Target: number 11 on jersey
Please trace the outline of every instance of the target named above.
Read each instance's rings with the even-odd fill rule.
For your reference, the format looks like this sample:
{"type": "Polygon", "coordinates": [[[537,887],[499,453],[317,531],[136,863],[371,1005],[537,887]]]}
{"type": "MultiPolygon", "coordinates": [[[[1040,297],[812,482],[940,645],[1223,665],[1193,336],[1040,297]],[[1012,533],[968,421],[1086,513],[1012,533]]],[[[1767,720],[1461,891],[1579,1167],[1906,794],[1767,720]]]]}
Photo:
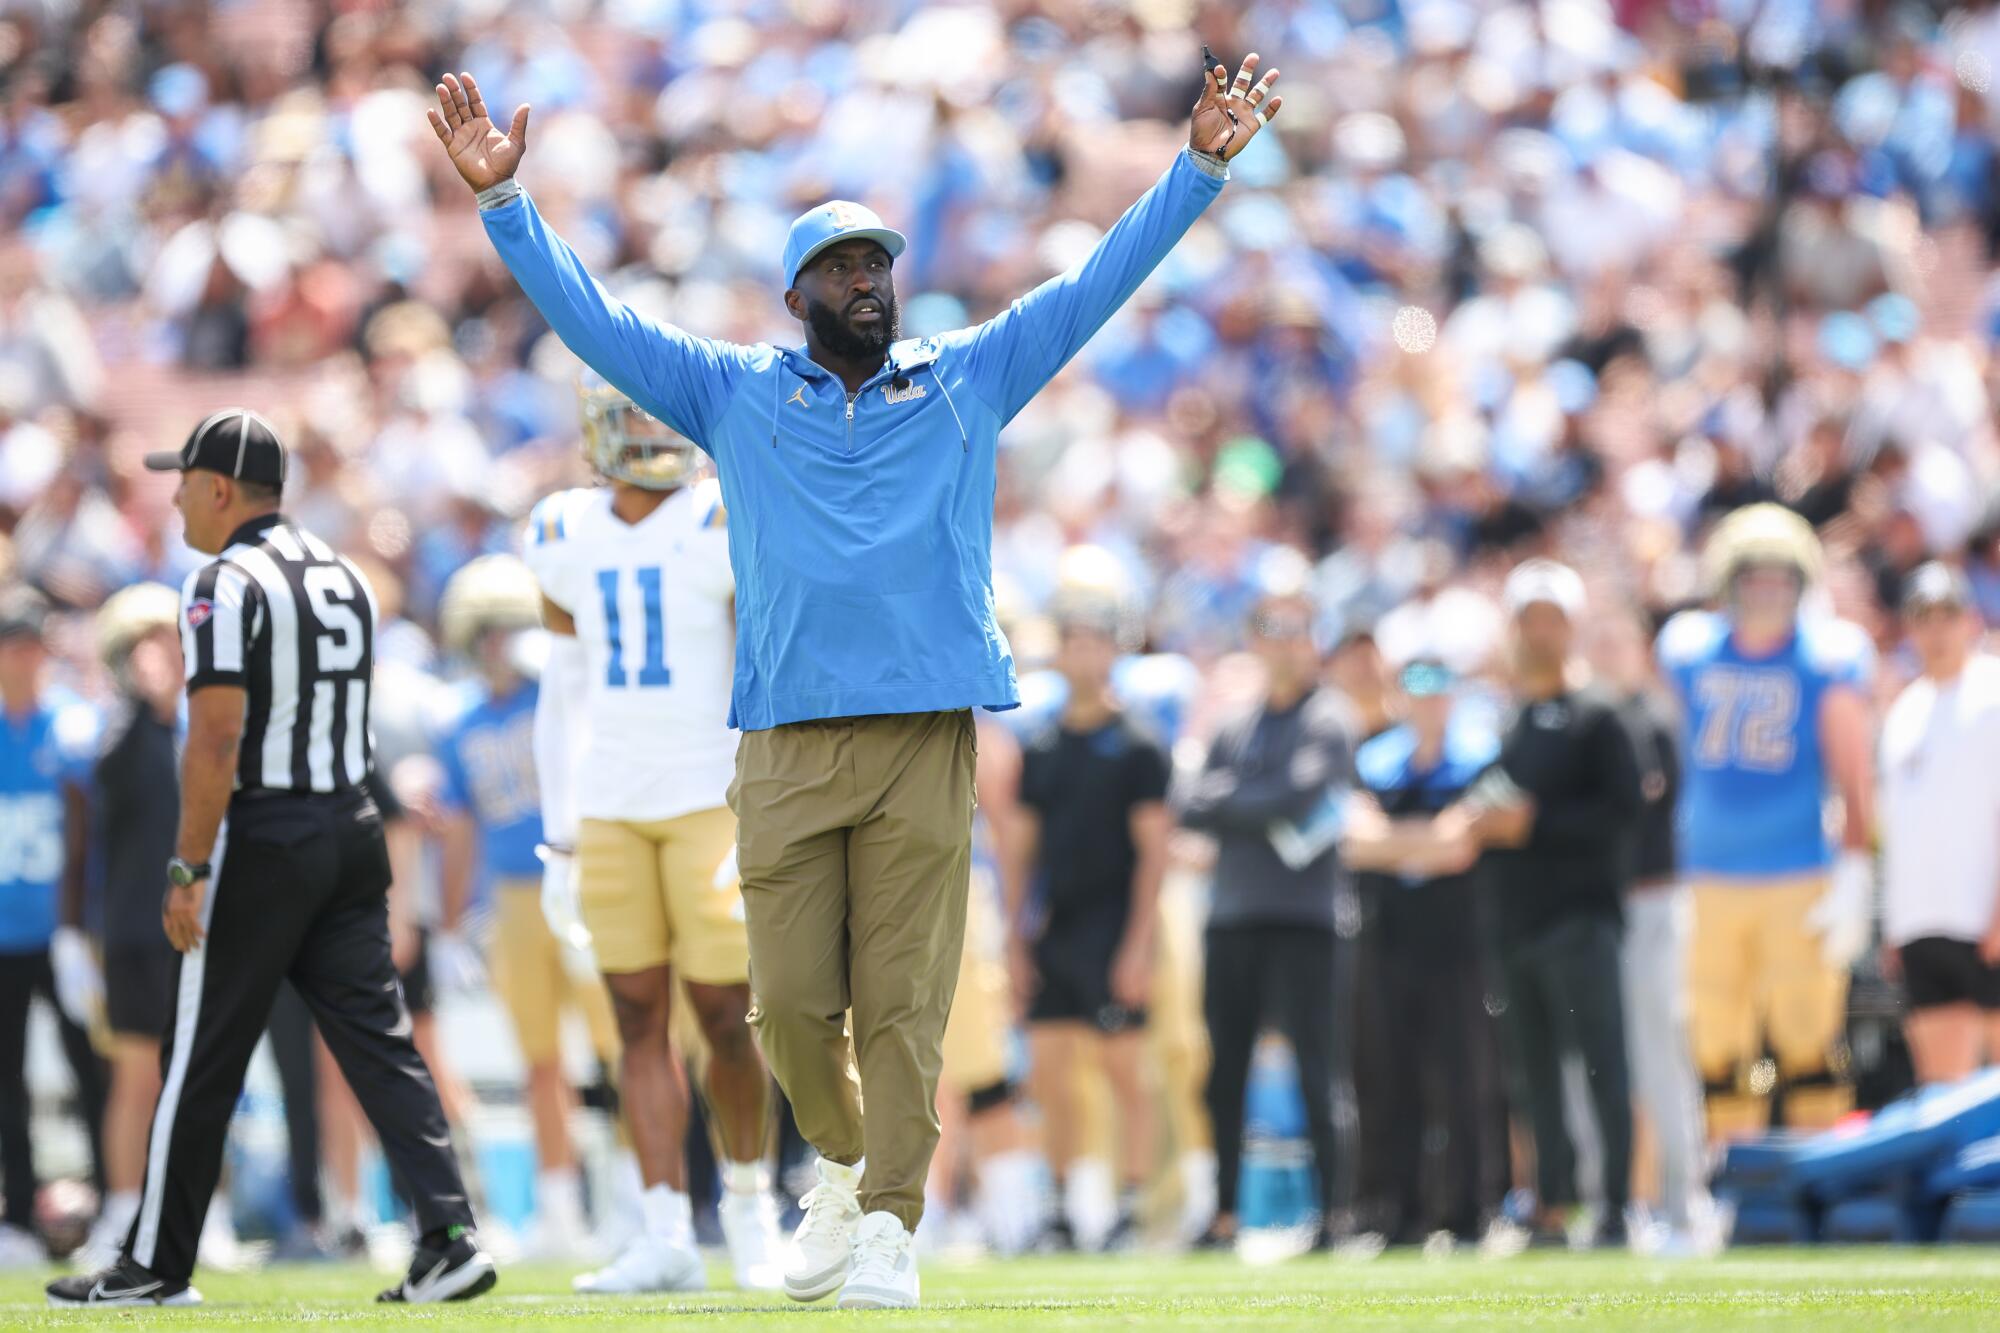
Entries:
{"type": "MultiPolygon", "coordinates": [[[[664,686],[671,683],[671,674],[666,664],[661,568],[653,567],[634,570],[633,576],[641,595],[645,625],[645,653],[635,683],[640,687],[664,686]]],[[[626,688],[631,682],[624,664],[620,602],[621,570],[607,569],[598,572],[597,581],[603,602],[608,642],[607,685],[612,688],[626,688]]]]}

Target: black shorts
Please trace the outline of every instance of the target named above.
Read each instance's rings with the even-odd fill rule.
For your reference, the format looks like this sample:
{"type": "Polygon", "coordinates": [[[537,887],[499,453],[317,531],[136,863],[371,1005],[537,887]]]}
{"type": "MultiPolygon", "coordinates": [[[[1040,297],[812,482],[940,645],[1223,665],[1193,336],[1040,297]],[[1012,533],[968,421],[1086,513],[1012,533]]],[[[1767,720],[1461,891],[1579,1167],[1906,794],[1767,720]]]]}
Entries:
{"type": "Polygon", "coordinates": [[[435,994],[428,962],[429,931],[418,926],[415,955],[410,967],[399,974],[407,1008],[414,1017],[433,1013],[435,1006],[435,994]]]}
{"type": "Polygon", "coordinates": [[[1053,918],[1042,936],[1033,944],[1033,960],[1041,982],[1026,1015],[1029,1022],[1085,1021],[1107,1035],[1144,1028],[1148,1017],[1144,1008],[1129,1008],[1116,1002],[1111,995],[1110,976],[1114,959],[1124,936],[1125,920],[1120,917],[1068,922],[1053,918]]]}
{"type": "Polygon", "coordinates": [[[107,946],[104,959],[105,1006],[108,1027],[113,1034],[160,1041],[166,1034],[168,1017],[173,1007],[180,955],[166,942],[163,932],[158,944],[107,946]]]}
{"type": "Polygon", "coordinates": [[[1902,945],[1899,950],[1905,991],[1912,1010],[1970,1003],[1986,1010],[2000,1009],[2000,970],[1984,963],[1974,942],[1935,936],[1921,938],[1902,945]]]}

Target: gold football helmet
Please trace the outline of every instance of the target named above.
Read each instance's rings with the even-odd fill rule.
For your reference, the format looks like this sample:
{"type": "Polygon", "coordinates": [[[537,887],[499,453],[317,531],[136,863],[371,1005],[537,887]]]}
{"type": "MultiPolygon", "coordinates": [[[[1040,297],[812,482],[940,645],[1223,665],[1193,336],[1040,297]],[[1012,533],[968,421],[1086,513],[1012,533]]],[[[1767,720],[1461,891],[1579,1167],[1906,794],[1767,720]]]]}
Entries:
{"type": "Polygon", "coordinates": [[[584,453],[594,469],[608,479],[658,491],[673,490],[691,480],[701,464],[697,446],[636,405],[628,396],[595,375],[585,375],[578,383],[584,453]]]}
{"type": "Polygon", "coordinates": [[[542,594],[536,578],[523,561],[511,555],[497,554],[476,558],[457,571],[446,584],[439,607],[440,628],[445,647],[453,653],[467,654],[487,630],[525,630],[540,627],[542,594]]]}
{"type": "Polygon", "coordinates": [[[1732,511],[1717,524],[1704,550],[1704,565],[1710,592],[1725,598],[1737,575],[1746,567],[1762,565],[1785,566],[1797,571],[1802,589],[1819,581],[1823,563],[1821,545],[1810,523],[1793,511],[1776,503],[1758,503],[1732,511]]]}
{"type": "Polygon", "coordinates": [[[173,588],[155,582],[142,582],[122,589],[105,600],[95,616],[96,643],[101,660],[111,669],[117,670],[136,644],[148,633],[160,628],[177,629],[180,620],[179,595],[173,588]]]}
{"type": "Polygon", "coordinates": [[[1125,651],[1135,650],[1143,636],[1140,607],[1125,568],[1113,553],[1100,546],[1086,544],[1068,547],[1058,559],[1056,586],[1049,600],[1048,613],[1057,626],[1076,625],[1097,629],[1112,636],[1125,651]]]}

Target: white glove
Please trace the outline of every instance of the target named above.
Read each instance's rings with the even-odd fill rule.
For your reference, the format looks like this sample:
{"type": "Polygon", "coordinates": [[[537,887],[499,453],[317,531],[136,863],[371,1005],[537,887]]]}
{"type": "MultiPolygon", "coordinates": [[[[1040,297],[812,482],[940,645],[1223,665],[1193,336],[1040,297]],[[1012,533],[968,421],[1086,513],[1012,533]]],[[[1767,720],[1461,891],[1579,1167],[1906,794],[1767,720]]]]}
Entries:
{"type": "Polygon", "coordinates": [[[591,942],[589,931],[582,921],[580,907],[580,890],[572,854],[543,845],[536,850],[544,865],[541,905],[545,920],[559,942],[570,948],[588,950],[591,942]]]}
{"type": "Polygon", "coordinates": [[[1862,955],[1870,940],[1873,908],[1874,862],[1866,851],[1843,850],[1832,869],[1827,890],[1807,913],[1807,925],[1819,934],[1822,953],[1829,966],[1845,971],[1862,955]]]}
{"type": "Polygon", "coordinates": [[[712,887],[717,890],[726,890],[736,887],[740,881],[737,847],[732,843],[726,856],[714,873],[712,880],[712,887]]]}
{"type": "Polygon", "coordinates": [[[101,1008],[104,997],[104,985],[102,973],[84,932],[74,926],[60,926],[55,931],[50,943],[50,956],[57,1000],[64,1014],[78,1027],[88,1028],[101,1008]]]}
{"type": "Polygon", "coordinates": [[[440,930],[432,933],[429,939],[429,963],[436,985],[443,991],[458,993],[478,991],[487,983],[486,969],[478,950],[460,930],[440,930]]]}

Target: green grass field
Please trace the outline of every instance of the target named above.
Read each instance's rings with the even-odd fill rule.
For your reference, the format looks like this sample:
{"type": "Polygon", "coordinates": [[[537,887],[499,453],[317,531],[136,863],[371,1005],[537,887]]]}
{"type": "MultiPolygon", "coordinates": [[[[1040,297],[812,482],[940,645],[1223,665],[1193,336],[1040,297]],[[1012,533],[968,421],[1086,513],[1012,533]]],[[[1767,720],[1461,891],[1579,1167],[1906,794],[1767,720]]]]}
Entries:
{"type": "Polygon", "coordinates": [[[636,1330],[681,1327],[779,1329],[888,1323],[904,1329],[1017,1329],[1252,1328],[1329,1330],[1524,1327],[1651,1329],[1811,1328],[1816,1331],[2000,1328],[2000,1251],[1973,1249],[1746,1250],[1711,1262],[1661,1263],[1614,1255],[1527,1255],[1504,1261],[1389,1256],[1367,1263],[1315,1257],[1257,1269],[1226,1258],[1053,1258],[959,1267],[929,1261],[923,1273],[926,1308],[915,1313],[851,1314],[722,1292],[680,1299],[581,1300],[568,1292],[567,1273],[545,1268],[509,1268],[495,1293],[473,1304],[415,1308],[376,1307],[367,1303],[383,1276],[362,1267],[273,1268],[247,1276],[205,1276],[198,1281],[209,1301],[203,1309],[101,1312],[51,1311],[42,1306],[39,1278],[0,1277],[0,1329],[95,1326],[166,1328],[263,1328],[326,1321],[345,1329],[408,1328],[636,1330]]]}

